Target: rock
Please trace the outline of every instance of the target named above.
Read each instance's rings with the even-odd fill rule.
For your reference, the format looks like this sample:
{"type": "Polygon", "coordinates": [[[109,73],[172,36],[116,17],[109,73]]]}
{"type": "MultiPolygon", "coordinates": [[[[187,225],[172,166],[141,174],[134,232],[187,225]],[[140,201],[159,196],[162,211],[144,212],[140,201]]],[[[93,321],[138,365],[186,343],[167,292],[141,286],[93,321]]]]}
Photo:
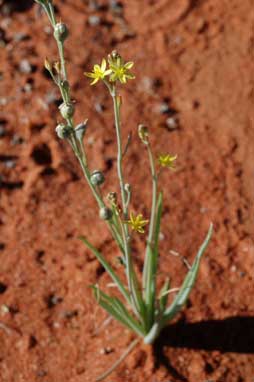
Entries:
{"type": "Polygon", "coordinates": [[[98,26],[101,22],[101,18],[99,16],[95,15],[90,15],[92,16],[89,16],[88,20],[88,24],[91,26],[98,26]]]}
{"type": "Polygon", "coordinates": [[[168,119],[167,117],[166,123],[167,127],[171,130],[177,129],[178,127],[178,121],[176,117],[169,117],[168,119]]]}
{"type": "Polygon", "coordinates": [[[20,72],[24,74],[28,74],[32,72],[32,66],[28,60],[24,59],[20,61],[19,68],[20,72]]]}

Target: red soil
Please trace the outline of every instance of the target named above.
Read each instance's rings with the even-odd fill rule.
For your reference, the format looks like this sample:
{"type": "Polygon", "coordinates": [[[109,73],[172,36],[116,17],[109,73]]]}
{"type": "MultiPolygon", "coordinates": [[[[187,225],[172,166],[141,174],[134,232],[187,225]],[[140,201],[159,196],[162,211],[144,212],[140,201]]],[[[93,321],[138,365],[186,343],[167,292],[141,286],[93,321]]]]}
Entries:
{"type": "MultiPolygon", "coordinates": [[[[215,225],[214,236],[201,266],[198,282],[191,296],[188,306],[164,332],[154,348],[139,345],[108,380],[112,382],[206,382],[254,382],[254,291],[253,202],[254,178],[253,71],[254,13],[253,0],[137,0],[121,1],[122,7],[112,9],[107,1],[97,1],[102,7],[96,11],[83,0],[56,1],[60,17],[70,26],[71,34],[66,50],[70,80],[77,103],[77,122],[89,117],[89,130],[86,137],[91,168],[103,169],[107,179],[103,192],[116,190],[116,156],[111,101],[103,85],[92,87],[82,73],[113,49],[118,49],[125,59],[134,61],[136,79],[122,89],[124,140],[132,130],[133,142],[125,162],[126,179],[134,186],[133,210],[148,214],[151,194],[146,155],[136,135],[136,125],[141,122],[150,125],[154,151],[178,153],[178,172],[164,174],[161,181],[166,198],[162,229],[160,277],[172,276],[174,286],[179,286],[186,271],[181,261],[169,254],[173,249],[192,261],[211,220],[215,225]]],[[[120,356],[133,337],[114,321],[99,330],[107,315],[95,304],[88,285],[98,282],[107,289],[108,277],[91,253],[87,251],[77,237],[83,233],[115,264],[116,250],[103,223],[98,222],[96,206],[70,148],[55,136],[54,128],[59,116],[57,109],[59,95],[43,70],[43,57],[57,58],[55,44],[49,33],[47,19],[32,1],[2,1],[0,25],[0,173],[0,382],[91,382],[120,356]]],[[[141,238],[135,240],[135,255],[138,266],[142,258],[143,246],[141,238]]]]}

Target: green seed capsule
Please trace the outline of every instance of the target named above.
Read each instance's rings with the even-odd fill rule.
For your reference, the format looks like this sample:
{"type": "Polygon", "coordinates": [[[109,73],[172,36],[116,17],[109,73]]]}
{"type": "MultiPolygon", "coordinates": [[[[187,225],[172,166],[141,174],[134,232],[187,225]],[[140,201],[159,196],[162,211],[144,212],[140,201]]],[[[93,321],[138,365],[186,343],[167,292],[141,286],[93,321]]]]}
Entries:
{"type": "Polygon", "coordinates": [[[95,170],[91,175],[90,179],[92,184],[95,186],[98,186],[104,183],[105,179],[105,178],[102,172],[98,170],[95,170]]]}
{"type": "Polygon", "coordinates": [[[67,26],[63,23],[57,23],[54,28],[54,35],[55,39],[61,42],[64,42],[68,36],[69,33],[68,30],[67,26]]]}
{"type": "Polygon", "coordinates": [[[72,132],[72,128],[69,126],[62,123],[58,125],[57,124],[56,131],[56,132],[59,138],[61,139],[65,139],[69,138],[72,132]]]}
{"type": "Polygon", "coordinates": [[[76,138],[80,141],[82,141],[86,131],[87,127],[87,121],[89,120],[85,120],[84,122],[77,125],[74,130],[76,138]]]}
{"type": "Polygon", "coordinates": [[[61,114],[64,119],[69,119],[73,117],[75,109],[74,110],[74,105],[71,103],[62,103],[59,108],[61,114]]]}
{"type": "Polygon", "coordinates": [[[111,219],[113,214],[111,210],[112,209],[106,208],[108,207],[104,207],[100,209],[99,214],[99,215],[102,220],[109,220],[111,219]]]}

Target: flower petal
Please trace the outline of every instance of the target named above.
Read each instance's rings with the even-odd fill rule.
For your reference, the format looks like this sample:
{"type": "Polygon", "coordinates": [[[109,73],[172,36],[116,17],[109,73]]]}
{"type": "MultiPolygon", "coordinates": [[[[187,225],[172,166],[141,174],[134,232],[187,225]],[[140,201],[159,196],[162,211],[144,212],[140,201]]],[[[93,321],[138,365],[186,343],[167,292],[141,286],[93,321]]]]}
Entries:
{"type": "Polygon", "coordinates": [[[105,58],[103,58],[101,64],[101,68],[100,68],[103,73],[106,69],[106,65],[107,65],[105,58]]]}
{"type": "Polygon", "coordinates": [[[99,79],[97,76],[91,83],[90,85],[92,85],[96,84],[99,80],[99,79]]]}
{"type": "Polygon", "coordinates": [[[87,77],[91,78],[95,78],[95,74],[91,72],[86,72],[83,74],[87,77]]]}
{"type": "Polygon", "coordinates": [[[134,63],[135,62],[127,62],[124,66],[125,68],[129,70],[130,69],[133,67],[134,63]]]}

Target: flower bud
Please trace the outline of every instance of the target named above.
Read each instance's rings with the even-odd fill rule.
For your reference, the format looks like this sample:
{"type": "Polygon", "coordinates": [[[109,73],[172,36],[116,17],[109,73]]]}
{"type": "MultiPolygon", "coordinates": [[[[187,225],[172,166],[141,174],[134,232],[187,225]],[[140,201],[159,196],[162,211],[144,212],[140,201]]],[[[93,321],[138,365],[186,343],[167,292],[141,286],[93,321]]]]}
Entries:
{"type": "Polygon", "coordinates": [[[80,141],[82,141],[86,131],[87,127],[87,120],[88,122],[87,118],[85,121],[77,125],[74,130],[76,138],[80,141]]]}
{"type": "Polygon", "coordinates": [[[64,42],[68,36],[69,33],[68,30],[67,26],[63,23],[57,23],[54,28],[54,35],[55,39],[61,42],[64,42]]]}
{"type": "Polygon", "coordinates": [[[98,170],[94,170],[90,177],[90,178],[92,185],[97,186],[98,186],[104,183],[105,179],[105,178],[102,172],[98,170]]]}
{"type": "Polygon", "coordinates": [[[113,205],[116,205],[117,203],[117,193],[115,192],[110,192],[107,196],[108,201],[113,205]]]}
{"type": "Polygon", "coordinates": [[[102,220],[109,220],[111,219],[113,214],[111,209],[110,209],[107,207],[102,207],[99,212],[99,215],[102,220]]]}
{"type": "Polygon", "coordinates": [[[113,64],[118,60],[116,59],[120,60],[119,59],[121,60],[122,58],[119,53],[115,50],[113,50],[108,56],[108,60],[109,64],[113,64]]]}
{"type": "Polygon", "coordinates": [[[56,73],[59,74],[61,73],[61,63],[59,61],[55,61],[57,62],[54,62],[53,66],[56,73]]]}
{"type": "Polygon", "coordinates": [[[128,193],[132,192],[131,191],[131,187],[130,184],[126,183],[124,186],[124,190],[128,193]]]}
{"type": "Polygon", "coordinates": [[[144,144],[148,144],[148,140],[149,136],[147,127],[142,124],[141,123],[138,127],[138,133],[141,140],[144,144]]]}
{"type": "Polygon", "coordinates": [[[65,139],[69,138],[72,132],[72,128],[69,126],[62,123],[60,124],[58,124],[56,128],[56,132],[59,138],[61,139],[65,139]]]}
{"type": "Polygon", "coordinates": [[[65,103],[65,102],[61,104],[59,108],[61,114],[64,119],[68,119],[73,117],[75,109],[74,110],[74,106],[73,104],[69,102],[70,103],[65,103]]]}
{"type": "Polygon", "coordinates": [[[46,57],[44,61],[44,65],[46,69],[50,72],[52,71],[52,65],[50,61],[49,61],[47,57],[46,57]]]}

